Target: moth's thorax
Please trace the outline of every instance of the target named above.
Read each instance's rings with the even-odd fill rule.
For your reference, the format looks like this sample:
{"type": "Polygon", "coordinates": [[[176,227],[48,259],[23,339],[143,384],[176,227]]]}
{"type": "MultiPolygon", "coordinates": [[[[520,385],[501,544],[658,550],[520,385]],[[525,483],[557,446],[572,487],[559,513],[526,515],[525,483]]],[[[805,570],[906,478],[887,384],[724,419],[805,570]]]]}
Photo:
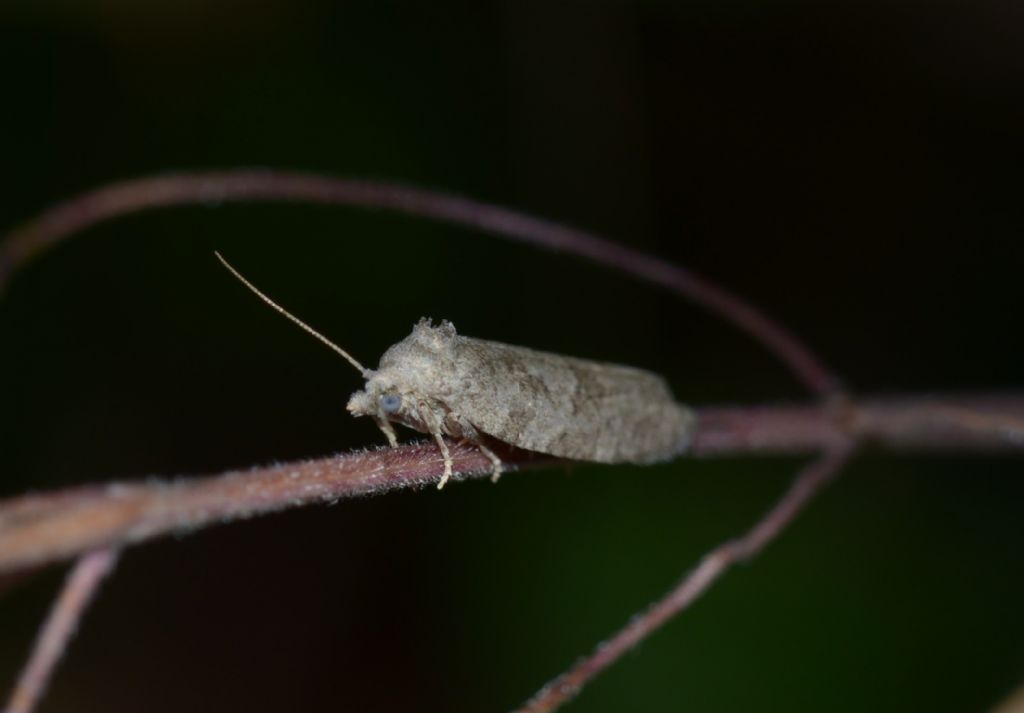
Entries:
{"type": "Polygon", "coordinates": [[[378,369],[370,372],[364,390],[352,395],[347,409],[356,416],[366,415],[396,421],[421,430],[420,404],[424,403],[433,408],[444,405],[456,365],[455,348],[457,337],[454,327],[447,321],[436,327],[427,320],[421,320],[410,335],[387,350],[380,359],[378,369]]]}
{"type": "Polygon", "coordinates": [[[414,327],[412,334],[388,349],[381,357],[376,375],[381,379],[389,379],[397,383],[424,384],[436,385],[438,376],[450,371],[455,365],[457,335],[451,323],[445,322],[439,327],[433,327],[428,322],[422,321],[414,327]]]}

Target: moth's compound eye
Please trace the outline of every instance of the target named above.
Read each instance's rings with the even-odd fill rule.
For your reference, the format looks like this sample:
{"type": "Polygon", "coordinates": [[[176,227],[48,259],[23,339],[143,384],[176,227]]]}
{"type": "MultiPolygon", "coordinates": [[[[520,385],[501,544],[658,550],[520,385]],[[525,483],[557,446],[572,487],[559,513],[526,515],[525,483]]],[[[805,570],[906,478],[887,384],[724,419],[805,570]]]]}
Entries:
{"type": "Polygon", "coordinates": [[[379,400],[380,408],[386,413],[395,413],[401,408],[402,402],[401,396],[393,393],[381,395],[379,400]]]}

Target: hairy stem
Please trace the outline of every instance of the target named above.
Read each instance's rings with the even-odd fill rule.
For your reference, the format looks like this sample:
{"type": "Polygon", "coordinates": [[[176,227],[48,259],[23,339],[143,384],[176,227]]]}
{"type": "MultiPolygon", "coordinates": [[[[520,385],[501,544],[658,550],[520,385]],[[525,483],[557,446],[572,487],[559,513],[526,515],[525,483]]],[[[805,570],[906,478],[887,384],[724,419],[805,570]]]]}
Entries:
{"type": "MultiPolygon", "coordinates": [[[[239,471],[208,477],[85,486],[46,494],[33,494],[0,502],[0,573],[71,557],[98,547],[136,543],[173,532],[184,532],[298,506],[389,492],[397,489],[421,487],[437,482],[443,471],[443,459],[434,443],[422,443],[239,471]]],[[[451,443],[450,448],[455,472],[463,478],[491,475],[493,463],[476,447],[451,443]]],[[[508,470],[551,462],[555,459],[503,448],[499,452],[508,470]]]]}
{"type": "MultiPolygon", "coordinates": [[[[331,457],[205,477],[90,486],[0,500],[0,574],[74,556],[101,546],[130,544],[174,532],[183,532],[297,506],[435,484],[443,473],[443,460],[435,444],[426,442],[397,448],[343,454],[331,457]]],[[[1024,397],[975,396],[939,398],[867,399],[858,406],[848,405],[838,413],[830,406],[717,407],[699,410],[692,452],[696,456],[781,453],[796,454],[834,450],[852,439],[917,450],[1024,451],[1024,397]]],[[[466,478],[491,474],[492,462],[474,446],[450,443],[455,472],[466,478]]],[[[494,446],[508,470],[555,464],[555,458],[494,446]]]]}

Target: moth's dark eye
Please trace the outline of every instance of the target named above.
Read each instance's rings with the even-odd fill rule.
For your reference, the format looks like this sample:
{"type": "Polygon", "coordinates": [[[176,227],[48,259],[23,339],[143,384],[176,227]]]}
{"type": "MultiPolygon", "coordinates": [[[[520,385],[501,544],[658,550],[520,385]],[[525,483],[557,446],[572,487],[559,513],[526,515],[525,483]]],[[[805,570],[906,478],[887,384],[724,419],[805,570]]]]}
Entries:
{"type": "Polygon", "coordinates": [[[400,395],[391,393],[392,394],[386,394],[381,396],[379,401],[381,409],[386,413],[395,413],[401,408],[402,400],[400,395]]]}

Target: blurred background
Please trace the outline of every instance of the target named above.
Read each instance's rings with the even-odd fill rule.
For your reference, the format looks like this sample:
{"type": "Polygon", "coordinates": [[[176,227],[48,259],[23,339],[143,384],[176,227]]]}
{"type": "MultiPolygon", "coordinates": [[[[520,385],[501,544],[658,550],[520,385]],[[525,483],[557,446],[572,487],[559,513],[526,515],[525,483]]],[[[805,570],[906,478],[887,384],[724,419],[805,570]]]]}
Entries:
{"type": "MultiPolygon", "coordinates": [[[[158,172],[242,166],[284,168],[403,181],[470,195],[584,227],[690,267],[736,290],[793,328],[859,393],[1021,389],[1023,376],[1024,8],[1005,2],[534,1],[342,2],[328,0],[7,2],[0,9],[2,226],[11,227],[61,199],[114,180],[158,172]]],[[[370,365],[422,315],[450,319],[466,334],[664,372],[680,399],[696,404],[803,399],[790,374],[744,335],[669,295],[601,268],[427,221],[345,208],[233,204],[155,211],[105,223],[52,250],[18,274],[0,304],[0,497],[95,481],[205,473],[380,444],[374,424],[349,418],[343,404],[361,380],[344,362],[257,302],[214,261],[217,248],[265,291],[370,365]]],[[[84,624],[40,711],[498,711],[510,709],[665,590],[711,546],[745,529],[784,488],[800,459],[727,458],[650,467],[579,467],[301,510],[131,548],[84,624]]],[[[765,555],[739,570],[587,689],[569,711],[985,711],[1024,680],[1024,459],[864,454],[765,555]]],[[[9,590],[0,601],[0,690],[8,690],[64,572],[53,567],[9,590]]]]}

